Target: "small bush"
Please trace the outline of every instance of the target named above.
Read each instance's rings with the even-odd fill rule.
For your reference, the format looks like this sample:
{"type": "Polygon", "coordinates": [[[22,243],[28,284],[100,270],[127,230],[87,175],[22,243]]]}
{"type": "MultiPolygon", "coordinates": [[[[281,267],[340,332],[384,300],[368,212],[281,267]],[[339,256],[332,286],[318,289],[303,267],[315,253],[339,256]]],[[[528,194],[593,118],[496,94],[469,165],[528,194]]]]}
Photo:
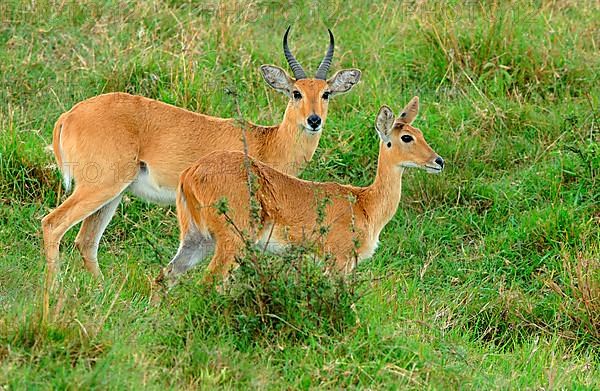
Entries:
{"type": "Polygon", "coordinates": [[[263,341],[270,342],[274,339],[295,343],[314,337],[330,336],[343,331],[356,324],[354,305],[358,297],[353,279],[344,279],[340,275],[327,273],[324,262],[311,255],[309,246],[297,246],[282,255],[268,254],[257,248],[248,248],[244,256],[238,260],[239,266],[232,274],[230,281],[224,287],[225,304],[224,309],[235,334],[241,338],[241,342],[263,341]]]}

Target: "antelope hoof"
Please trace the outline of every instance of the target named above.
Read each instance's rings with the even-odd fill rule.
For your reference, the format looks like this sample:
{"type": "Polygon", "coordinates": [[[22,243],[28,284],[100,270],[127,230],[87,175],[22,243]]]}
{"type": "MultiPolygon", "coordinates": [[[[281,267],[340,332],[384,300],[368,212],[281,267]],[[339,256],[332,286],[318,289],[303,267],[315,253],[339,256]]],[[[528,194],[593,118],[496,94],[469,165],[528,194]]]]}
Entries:
{"type": "Polygon", "coordinates": [[[156,287],[156,291],[162,291],[166,293],[174,286],[176,282],[170,274],[171,274],[167,268],[163,268],[155,279],[154,282],[154,286],[156,287]]]}

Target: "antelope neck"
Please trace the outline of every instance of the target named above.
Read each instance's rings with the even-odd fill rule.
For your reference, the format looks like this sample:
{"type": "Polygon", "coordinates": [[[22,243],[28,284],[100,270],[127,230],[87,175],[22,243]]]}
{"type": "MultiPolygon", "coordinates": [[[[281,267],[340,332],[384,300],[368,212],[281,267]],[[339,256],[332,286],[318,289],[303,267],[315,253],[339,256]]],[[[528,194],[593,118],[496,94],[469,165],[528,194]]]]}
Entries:
{"type": "Polygon", "coordinates": [[[371,228],[375,232],[380,232],[383,227],[392,219],[397,210],[401,195],[401,181],[404,168],[391,161],[390,156],[386,156],[388,152],[385,145],[382,142],[380,145],[378,163],[376,176],[373,183],[364,189],[362,195],[358,200],[367,215],[367,220],[371,228]]]}

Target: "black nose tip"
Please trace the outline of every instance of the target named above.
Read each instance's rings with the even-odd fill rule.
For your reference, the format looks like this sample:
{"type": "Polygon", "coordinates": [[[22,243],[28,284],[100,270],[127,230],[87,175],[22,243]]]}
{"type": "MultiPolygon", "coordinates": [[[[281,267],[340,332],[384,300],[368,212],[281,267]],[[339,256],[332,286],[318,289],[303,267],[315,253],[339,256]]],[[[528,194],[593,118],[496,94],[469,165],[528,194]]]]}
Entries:
{"type": "Polygon", "coordinates": [[[443,158],[442,158],[438,156],[435,160],[435,161],[442,169],[444,166],[444,162],[443,158]]]}
{"type": "Polygon", "coordinates": [[[311,114],[307,119],[307,123],[313,130],[318,128],[321,124],[322,120],[321,119],[318,115],[314,114],[311,114]]]}

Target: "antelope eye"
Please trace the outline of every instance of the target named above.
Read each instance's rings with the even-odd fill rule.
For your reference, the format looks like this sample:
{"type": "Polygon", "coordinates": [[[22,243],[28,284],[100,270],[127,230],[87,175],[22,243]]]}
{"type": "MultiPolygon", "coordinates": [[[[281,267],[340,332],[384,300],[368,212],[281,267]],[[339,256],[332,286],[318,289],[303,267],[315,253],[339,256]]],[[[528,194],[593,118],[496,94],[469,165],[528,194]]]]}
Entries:
{"type": "Polygon", "coordinates": [[[401,135],[401,140],[406,143],[408,143],[412,141],[413,141],[413,137],[409,135],[403,135],[402,137],[401,135]]]}
{"type": "Polygon", "coordinates": [[[302,94],[298,91],[293,91],[293,98],[296,100],[301,100],[302,98],[302,94]]]}
{"type": "Polygon", "coordinates": [[[327,91],[323,93],[322,98],[326,100],[328,100],[330,97],[330,92],[327,91]]]}

